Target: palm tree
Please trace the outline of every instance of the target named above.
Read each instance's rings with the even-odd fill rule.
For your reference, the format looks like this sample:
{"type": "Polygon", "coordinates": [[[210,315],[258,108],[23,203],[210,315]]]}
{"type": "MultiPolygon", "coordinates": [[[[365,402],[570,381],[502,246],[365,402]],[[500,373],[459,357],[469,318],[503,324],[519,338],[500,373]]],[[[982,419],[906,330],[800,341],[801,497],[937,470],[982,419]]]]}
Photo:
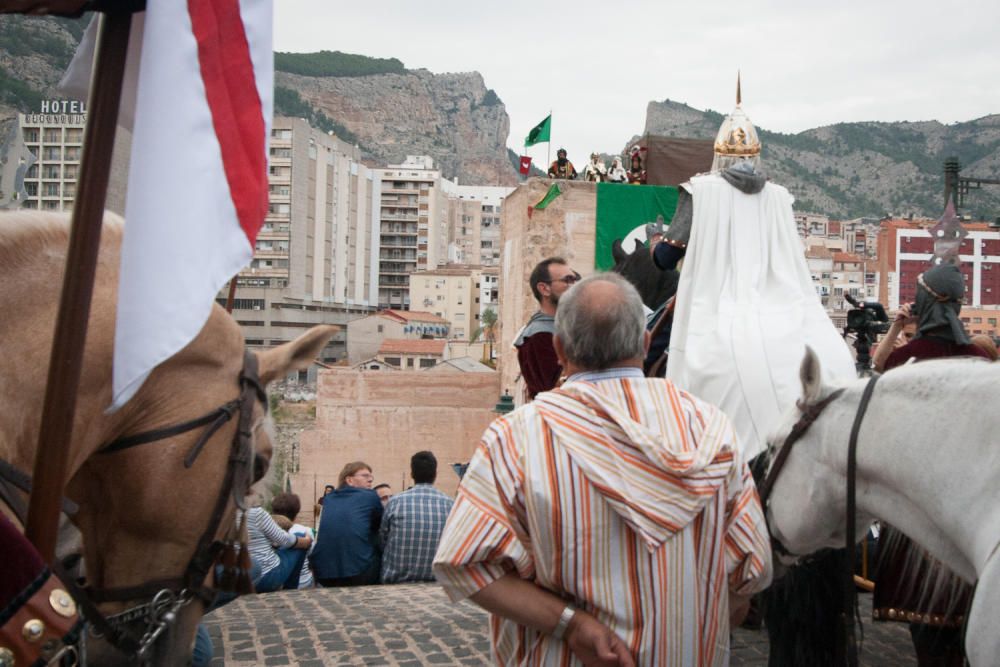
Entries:
{"type": "Polygon", "coordinates": [[[489,343],[488,355],[484,354],[484,362],[491,366],[493,365],[493,343],[495,342],[498,325],[498,317],[495,311],[491,308],[487,308],[482,314],[480,321],[481,325],[472,334],[471,341],[474,342],[482,336],[489,343]]]}

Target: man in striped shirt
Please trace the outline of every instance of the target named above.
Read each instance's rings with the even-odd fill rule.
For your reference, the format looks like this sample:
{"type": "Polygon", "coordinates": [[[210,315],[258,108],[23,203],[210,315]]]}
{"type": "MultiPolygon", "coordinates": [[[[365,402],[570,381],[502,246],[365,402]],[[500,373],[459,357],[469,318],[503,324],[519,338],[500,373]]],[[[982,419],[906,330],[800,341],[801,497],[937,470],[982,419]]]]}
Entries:
{"type": "Polygon", "coordinates": [[[469,597],[490,612],[494,660],[503,665],[607,664],[612,665],[728,665],[730,614],[771,580],[771,561],[768,535],[757,492],[729,421],[720,410],[678,389],[667,380],[643,378],[641,367],[647,340],[642,302],[632,285],[612,273],[586,279],[562,296],[556,316],[554,345],[568,379],[560,389],[540,394],[535,401],[494,422],[485,433],[465,475],[434,560],[435,574],[453,600],[469,597]]]}

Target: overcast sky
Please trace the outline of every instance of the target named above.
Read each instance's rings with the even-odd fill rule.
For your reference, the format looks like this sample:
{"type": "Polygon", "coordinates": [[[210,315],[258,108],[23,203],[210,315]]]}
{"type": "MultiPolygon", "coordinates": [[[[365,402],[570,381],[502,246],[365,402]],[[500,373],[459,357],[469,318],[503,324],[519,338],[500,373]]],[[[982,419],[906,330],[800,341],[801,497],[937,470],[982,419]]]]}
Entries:
{"type": "MultiPolygon", "coordinates": [[[[791,132],[844,121],[940,120],[946,124],[1000,112],[1000,1],[970,0],[963,2],[881,0],[824,2],[780,0],[613,1],[465,0],[377,0],[373,2],[331,2],[327,0],[281,0],[275,3],[275,50],[298,52],[337,50],[377,57],[397,57],[409,68],[425,68],[435,73],[478,71],[503,100],[512,122],[508,145],[519,152],[528,130],[553,111],[552,152],[564,145],[577,165],[583,165],[591,151],[619,152],[630,137],[643,131],[647,102],[666,98],[727,113],[734,104],[736,70],[742,69],[744,109],[755,124],[771,131],[791,132]]],[[[546,160],[545,144],[528,149],[537,164],[546,160]]]]}

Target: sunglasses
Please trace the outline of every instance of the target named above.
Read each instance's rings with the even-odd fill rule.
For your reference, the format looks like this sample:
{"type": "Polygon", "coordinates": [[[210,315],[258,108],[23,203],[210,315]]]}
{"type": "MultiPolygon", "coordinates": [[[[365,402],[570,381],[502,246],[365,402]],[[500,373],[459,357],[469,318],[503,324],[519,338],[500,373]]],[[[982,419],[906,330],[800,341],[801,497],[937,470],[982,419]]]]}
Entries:
{"type": "Polygon", "coordinates": [[[583,278],[578,274],[574,274],[562,278],[550,279],[552,280],[540,281],[550,284],[553,282],[563,282],[568,285],[572,285],[581,280],[583,278]]]}

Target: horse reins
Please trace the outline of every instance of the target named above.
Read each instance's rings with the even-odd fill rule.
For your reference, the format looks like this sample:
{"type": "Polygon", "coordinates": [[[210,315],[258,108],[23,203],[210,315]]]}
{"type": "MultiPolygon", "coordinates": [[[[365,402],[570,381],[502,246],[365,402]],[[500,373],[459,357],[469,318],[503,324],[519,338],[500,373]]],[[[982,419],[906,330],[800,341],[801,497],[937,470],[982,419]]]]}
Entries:
{"type": "Polygon", "coordinates": [[[139,585],[100,589],[79,586],[56,562],[53,567],[78,603],[84,616],[100,636],[127,655],[143,658],[164,629],[176,619],[177,611],[197,596],[209,605],[217,590],[205,586],[204,582],[226,544],[215,537],[226,512],[231,494],[240,508],[252,482],[253,448],[253,409],[255,401],[267,404],[266,392],[259,380],[257,358],[253,353],[245,350],[243,367],[239,377],[240,395],[204,416],[179,424],[116,439],[98,450],[98,454],[108,454],[173,437],[201,427],[206,427],[184,458],[184,468],[190,468],[208,440],[238,412],[238,426],[232,440],[226,472],[209,521],[182,576],[148,581],[139,585]],[[149,602],[113,616],[104,616],[96,606],[105,602],[125,602],[149,597],[149,602]],[[139,640],[124,629],[130,622],[146,620],[147,630],[139,640]]]}
{"type": "MultiPolygon", "coordinates": [[[[854,559],[856,523],[856,495],[857,449],[859,432],[877,381],[882,376],[873,374],[866,384],[856,411],[849,438],[847,457],[846,479],[845,556],[846,583],[841,614],[841,622],[845,633],[846,661],[852,667],[858,666],[858,653],[854,622],[852,618],[857,606],[857,592],[854,583],[854,559]]],[[[793,446],[817,419],[824,409],[844,392],[842,387],[817,403],[810,405],[799,404],[799,408],[803,413],[792,429],[778,453],[760,489],[761,504],[766,509],[775,482],[786,462],[793,446]]],[[[793,556],[772,533],[770,537],[773,550],[781,555],[793,556]]]]}

